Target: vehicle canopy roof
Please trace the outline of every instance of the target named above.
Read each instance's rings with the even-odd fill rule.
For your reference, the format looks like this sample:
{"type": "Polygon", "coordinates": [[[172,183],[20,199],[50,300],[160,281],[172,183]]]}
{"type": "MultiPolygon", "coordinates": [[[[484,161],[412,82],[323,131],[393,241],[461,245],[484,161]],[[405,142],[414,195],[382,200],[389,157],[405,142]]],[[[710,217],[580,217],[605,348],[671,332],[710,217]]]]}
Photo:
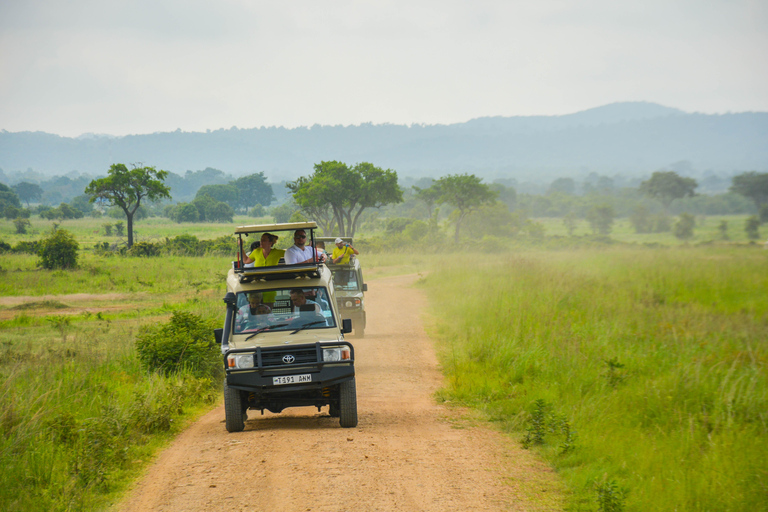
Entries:
{"type": "Polygon", "coordinates": [[[235,230],[235,234],[241,234],[265,232],[280,231],[293,231],[301,229],[307,230],[311,229],[312,230],[317,229],[317,224],[313,221],[309,222],[289,223],[268,224],[252,225],[238,226],[235,230]]]}

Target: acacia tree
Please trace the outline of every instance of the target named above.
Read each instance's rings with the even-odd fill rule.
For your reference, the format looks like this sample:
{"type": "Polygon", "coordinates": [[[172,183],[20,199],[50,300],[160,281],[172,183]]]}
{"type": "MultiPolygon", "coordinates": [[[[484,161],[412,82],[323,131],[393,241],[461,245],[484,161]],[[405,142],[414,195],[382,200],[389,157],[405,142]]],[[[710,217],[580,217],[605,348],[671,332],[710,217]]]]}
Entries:
{"type": "Polygon", "coordinates": [[[85,188],[85,194],[89,195],[91,203],[100,199],[110,204],[120,207],[126,215],[128,240],[128,249],[133,246],[133,218],[143,199],[154,201],[164,198],[170,198],[170,188],[163,183],[167,175],[167,171],[157,170],[153,167],[139,167],[135,165],[130,170],[123,164],[113,164],[108,171],[109,175],[104,178],[94,180],[85,188]]]}
{"type": "Polygon", "coordinates": [[[650,197],[658,199],[662,204],[667,212],[673,200],[689,196],[694,196],[698,183],[692,178],[688,178],[682,177],[673,171],[655,171],[649,180],[642,182],[639,188],[640,192],[650,197]]]}
{"type": "Polygon", "coordinates": [[[231,183],[238,190],[238,201],[236,205],[230,205],[236,208],[241,208],[246,211],[257,204],[267,207],[274,201],[275,197],[272,187],[267,181],[263,172],[259,172],[239,178],[231,183]]]}
{"type": "Polygon", "coordinates": [[[379,208],[388,204],[403,202],[402,191],[397,183],[397,173],[390,169],[384,170],[367,162],[358,163],[352,169],[346,163],[335,161],[324,161],[314,166],[314,174],[308,177],[303,177],[286,185],[292,193],[294,200],[301,209],[320,224],[326,234],[331,234],[334,229],[342,236],[354,236],[359,219],[363,211],[369,208],[379,208]]]}
{"type": "Polygon", "coordinates": [[[754,202],[758,211],[760,211],[762,206],[768,203],[768,173],[758,173],[754,171],[740,174],[732,178],[732,183],[730,190],[750,199],[754,202]]]}
{"type": "Polygon", "coordinates": [[[29,207],[30,200],[39,199],[42,197],[43,189],[37,184],[26,182],[20,182],[12,187],[22,201],[24,201],[27,205],[27,209],[29,207]]]}
{"type": "Polygon", "coordinates": [[[437,180],[431,187],[437,190],[438,204],[448,204],[454,206],[459,213],[456,223],[454,243],[458,243],[461,225],[464,218],[472,212],[478,210],[481,206],[495,202],[497,195],[488,185],[482,183],[482,179],[472,174],[465,174],[461,175],[448,175],[437,180]]]}

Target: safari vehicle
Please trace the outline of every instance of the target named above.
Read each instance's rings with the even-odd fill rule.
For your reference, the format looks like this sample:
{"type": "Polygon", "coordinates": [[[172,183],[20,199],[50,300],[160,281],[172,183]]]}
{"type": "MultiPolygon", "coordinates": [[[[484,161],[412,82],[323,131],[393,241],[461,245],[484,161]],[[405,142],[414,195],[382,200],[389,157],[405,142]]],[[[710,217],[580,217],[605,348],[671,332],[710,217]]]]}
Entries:
{"type": "MultiPolygon", "coordinates": [[[[363,337],[366,325],[366,316],[364,298],[364,294],[367,290],[367,285],[363,279],[361,265],[359,259],[352,255],[348,264],[333,264],[330,260],[330,255],[335,245],[334,243],[337,237],[318,237],[316,242],[324,242],[329,256],[327,264],[333,274],[338,308],[343,319],[352,319],[352,326],[356,337],[363,337]]],[[[352,237],[339,237],[346,243],[352,244],[352,237]]]]}
{"type": "MultiPolygon", "coordinates": [[[[318,261],[292,265],[281,263],[274,266],[246,268],[241,251],[227,274],[226,311],[223,328],[215,331],[221,346],[226,373],[224,388],[226,430],[230,432],[243,431],[248,409],[280,413],[287,407],[310,406],[320,408],[328,406],[331,417],[338,417],[342,427],[354,427],[358,424],[353,346],[343,338],[351,329],[351,321],[340,319],[331,271],[318,261]]],[[[294,230],[304,229],[310,241],[314,239],[315,222],[242,226],[235,229],[239,246],[250,246],[244,238],[270,233],[292,241],[294,230]]]]}

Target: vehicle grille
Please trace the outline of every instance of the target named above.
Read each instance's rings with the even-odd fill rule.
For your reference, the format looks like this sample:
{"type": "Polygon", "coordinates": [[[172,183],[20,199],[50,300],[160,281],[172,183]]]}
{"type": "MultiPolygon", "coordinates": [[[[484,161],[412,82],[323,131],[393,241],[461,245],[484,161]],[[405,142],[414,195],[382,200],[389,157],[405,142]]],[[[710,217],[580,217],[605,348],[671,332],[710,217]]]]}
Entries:
{"type": "Polygon", "coordinates": [[[287,355],[292,355],[295,359],[293,364],[314,363],[318,363],[317,349],[314,347],[294,348],[264,349],[261,350],[261,367],[273,367],[285,365],[283,357],[287,355]]]}

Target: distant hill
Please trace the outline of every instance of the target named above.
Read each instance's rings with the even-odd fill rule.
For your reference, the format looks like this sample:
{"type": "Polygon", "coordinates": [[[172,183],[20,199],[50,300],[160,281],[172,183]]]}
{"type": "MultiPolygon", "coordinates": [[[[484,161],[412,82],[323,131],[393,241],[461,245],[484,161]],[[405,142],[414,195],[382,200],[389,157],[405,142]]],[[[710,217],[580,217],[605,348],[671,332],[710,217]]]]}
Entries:
{"type": "Polygon", "coordinates": [[[0,168],[7,174],[31,169],[44,175],[60,175],[74,171],[103,176],[112,163],[141,163],[181,174],[188,170],[215,168],[235,176],[262,171],[273,182],[309,174],[314,163],[324,160],[339,160],[352,164],[362,161],[397,170],[404,177],[440,176],[448,173],[473,172],[487,179],[504,178],[526,179],[564,176],[588,172],[612,175],[643,175],[685,160],[692,169],[730,174],[747,170],[768,171],[768,112],[713,115],[690,113],[648,102],[614,103],[563,116],[486,117],[449,125],[376,125],[368,123],[356,126],[316,126],[291,129],[279,127],[217,130],[205,133],[180,131],[118,137],[88,134],[74,139],[40,132],[0,132],[0,168]]]}

